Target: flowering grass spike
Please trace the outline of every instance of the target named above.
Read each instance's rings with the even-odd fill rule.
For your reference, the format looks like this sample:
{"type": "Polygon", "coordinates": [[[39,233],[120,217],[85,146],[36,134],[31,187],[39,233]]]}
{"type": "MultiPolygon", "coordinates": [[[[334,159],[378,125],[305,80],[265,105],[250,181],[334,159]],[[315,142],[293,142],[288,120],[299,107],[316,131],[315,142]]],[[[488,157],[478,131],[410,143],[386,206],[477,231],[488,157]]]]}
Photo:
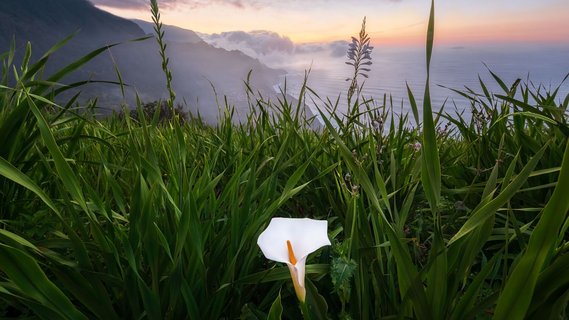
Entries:
{"type": "Polygon", "coordinates": [[[359,40],[352,36],[352,41],[349,45],[347,55],[348,61],[345,63],[354,67],[354,74],[352,78],[347,78],[346,81],[351,81],[351,83],[348,92],[348,100],[350,101],[355,92],[360,92],[360,88],[357,81],[358,75],[368,79],[367,72],[371,71],[368,66],[372,65],[371,53],[373,48],[370,44],[370,38],[365,29],[366,27],[366,18],[364,17],[361,29],[359,35],[359,40]]]}

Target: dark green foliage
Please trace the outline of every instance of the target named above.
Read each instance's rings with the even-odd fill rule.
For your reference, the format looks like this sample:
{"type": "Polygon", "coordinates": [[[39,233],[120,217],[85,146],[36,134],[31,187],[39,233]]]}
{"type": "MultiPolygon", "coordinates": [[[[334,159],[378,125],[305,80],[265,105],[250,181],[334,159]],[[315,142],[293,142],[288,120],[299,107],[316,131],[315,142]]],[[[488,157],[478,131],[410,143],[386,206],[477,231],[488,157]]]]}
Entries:
{"type": "MultiPolygon", "coordinates": [[[[243,124],[232,122],[233,109],[226,104],[217,126],[208,126],[199,120],[189,121],[165,103],[141,104],[133,116],[92,119],[78,109],[75,97],[62,106],[54,102],[59,86],[40,78],[46,59],[33,60],[13,68],[10,52],[6,53],[0,93],[0,317],[132,319],[237,319],[297,319],[301,316],[287,266],[264,260],[255,242],[273,216],[327,219],[333,248],[318,251],[307,260],[307,304],[301,311],[315,318],[369,319],[376,318],[469,319],[510,316],[558,318],[567,314],[569,256],[567,206],[568,165],[567,108],[569,97],[558,97],[556,88],[550,92],[531,88],[526,80],[509,85],[492,73],[503,93],[491,93],[481,80],[479,90],[468,88],[459,92],[470,99],[474,117],[456,116],[425,111],[426,122],[413,127],[407,115],[396,115],[388,95],[382,101],[357,99],[345,115],[326,113],[338,109],[338,102],[322,101],[306,86],[295,102],[283,94],[275,103],[259,97],[247,82],[251,113],[243,124]],[[321,108],[326,124],[315,131],[315,118],[307,119],[304,102],[310,92],[321,108]],[[5,70],[15,70],[14,86],[8,82],[5,70]]],[[[99,49],[61,70],[60,78],[103,51],[99,49]]],[[[408,91],[415,118],[419,118],[412,91],[408,91]]]]}
{"type": "MultiPolygon", "coordinates": [[[[187,122],[189,119],[189,115],[183,110],[182,106],[178,105],[175,109],[170,108],[170,107],[166,101],[156,101],[152,102],[143,104],[140,108],[128,111],[130,118],[135,121],[140,122],[139,115],[143,115],[146,122],[152,122],[157,116],[157,121],[162,124],[167,123],[172,121],[176,118],[183,123],[187,122]]],[[[123,111],[118,114],[119,119],[123,119],[125,115],[125,111],[123,111]]]]}

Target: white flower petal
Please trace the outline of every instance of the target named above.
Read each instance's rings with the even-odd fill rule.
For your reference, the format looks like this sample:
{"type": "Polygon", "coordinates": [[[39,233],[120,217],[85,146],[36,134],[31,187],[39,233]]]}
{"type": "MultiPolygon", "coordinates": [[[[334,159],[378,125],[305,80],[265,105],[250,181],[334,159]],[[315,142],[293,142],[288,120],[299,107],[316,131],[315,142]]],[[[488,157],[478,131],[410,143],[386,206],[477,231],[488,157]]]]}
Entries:
{"type": "Polygon", "coordinates": [[[277,262],[290,263],[289,255],[287,245],[287,240],[291,242],[295,257],[297,261],[306,260],[306,257],[311,253],[326,245],[331,245],[327,233],[327,221],[323,220],[284,218],[273,218],[269,224],[266,230],[261,233],[257,242],[266,258],[277,262]]]}
{"type": "Polygon", "coordinates": [[[294,266],[297,272],[297,280],[301,287],[304,287],[305,285],[305,271],[306,257],[296,262],[298,263],[294,266]]]}
{"type": "Polygon", "coordinates": [[[305,301],[306,292],[305,283],[305,268],[306,258],[305,258],[298,261],[296,265],[287,264],[290,271],[291,275],[296,294],[299,300],[303,302],[305,301]]]}

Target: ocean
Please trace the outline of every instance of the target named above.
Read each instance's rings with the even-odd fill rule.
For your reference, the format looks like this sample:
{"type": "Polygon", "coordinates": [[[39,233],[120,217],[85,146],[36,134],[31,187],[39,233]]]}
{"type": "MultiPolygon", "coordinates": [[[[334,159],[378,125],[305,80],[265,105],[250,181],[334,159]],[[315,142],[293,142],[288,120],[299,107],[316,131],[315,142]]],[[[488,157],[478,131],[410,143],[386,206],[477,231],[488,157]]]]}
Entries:
{"type": "MultiPolygon", "coordinates": [[[[434,48],[431,64],[431,98],[433,110],[437,110],[445,103],[445,112],[451,113],[463,112],[467,118],[470,113],[470,101],[449,89],[464,90],[466,86],[478,93],[483,93],[479,81],[479,76],[493,94],[503,94],[504,92],[490,74],[489,69],[500,77],[509,88],[518,78],[532,87],[542,87],[542,93],[546,89],[555,89],[561,84],[557,100],[563,100],[569,93],[569,79],[562,84],[562,80],[569,72],[569,43],[561,45],[495,45],[450,47],[440,46],[434,48]]],[[[406,85],[408,83],[421,110],[426,76],[425,48],[399,48],[387,47],[383,48],[379,46],[373,50],[371,69],[368,80],[360,76],[360,81],[365,80],[363,96],[381,101],[385,93],[392,98],[394,109],[404,113],[410,112],[410,108],[406,85]]],[[[287,93],[297,97],[306,72],[309,68],[308,86],[323,98],[327,97],[334,101],[341,94],[340,101],[344,102],[339,108],[342,113],[346,110],[346,95],[350,82],[345,81],[353,74],[353,67],[345,64],[346,59],[315,56],[312,60],[285,67],[287,74],[282,79],[279,85],[283,87],[286,78],[287,93]]]]}

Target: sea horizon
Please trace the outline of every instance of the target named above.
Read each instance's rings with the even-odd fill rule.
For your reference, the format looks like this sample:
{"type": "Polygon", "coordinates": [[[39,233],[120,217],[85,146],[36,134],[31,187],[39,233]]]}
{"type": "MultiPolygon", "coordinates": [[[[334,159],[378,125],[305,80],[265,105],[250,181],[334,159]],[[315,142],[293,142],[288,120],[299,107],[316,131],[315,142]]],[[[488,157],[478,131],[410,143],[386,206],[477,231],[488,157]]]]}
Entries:
{"type": "MultiPolygon", "coordinates": [[[[463,112],[468,117],[470,113],[470,101],[451,89],[464,91],[467,87],[478,93],[483,93],[479,80],[479,76],[492,94],[505,94],[491,74],[492,72],[503,80],[509,88],[518,78],[532,87],[542,87],[542,93],[560,87],[557,100],[563,100],[569,93],[569,81],[562,82],[569,73],[569,45],[561,44],[522,44],[502,45],[494,44],[460,46],[452,45],[435,46],[432,56],[430,86],[433,110],[438,110],[445,104],[444,112],[463,112]]],[[[394,109],[401,110],[405,113],[411,111],[406,87],[408,83],[421,110],[426,76],[425,49],[420,47],[383,47],[379,46],[373,49],[371,69],[368,80],[360,76],[359,83],[365,80],[362,95],[365,99],[373,99],[381,103],[385,95],[392,100],[394,109]]],[[[346,58],[316,57],[312,61],[296,62],[290,65],[282,64],[278,66],[288,71],[275,88],[280,91],[285,85],[286,80],[287,93],[297,98],[305,76],[308,73],[307,86],[318,94],[324,101],[328,98],[334,102],[340,93],[340,110],[346,112],[346,93],[350,83],[345,80],[352,77],[353,67],[345,64],[346,58]]],[[[308,105],[313,109],[312,99],[308,99],[308,105]]]]}

